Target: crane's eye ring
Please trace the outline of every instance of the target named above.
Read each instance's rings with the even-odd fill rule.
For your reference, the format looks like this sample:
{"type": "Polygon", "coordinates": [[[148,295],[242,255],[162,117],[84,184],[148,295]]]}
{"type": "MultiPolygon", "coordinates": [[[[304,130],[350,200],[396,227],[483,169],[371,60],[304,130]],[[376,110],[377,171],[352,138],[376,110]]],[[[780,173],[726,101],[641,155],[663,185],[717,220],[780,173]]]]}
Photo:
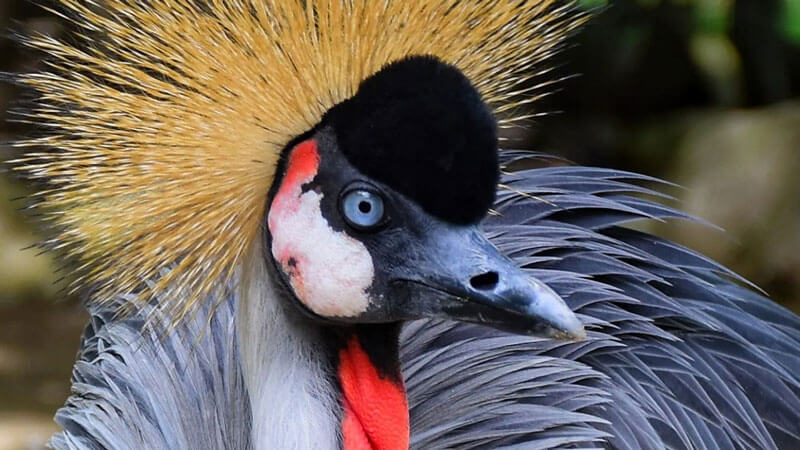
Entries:
{"type": "Polygon", "coordinates": [[[369,189],[360,186],[345,191],[340,202],[340,209],[345,219],[350,226],[360,231],[368,231],[373,230],[384,224],[385,220],[385,209],[383,197],[375,190],[369,189]]]}

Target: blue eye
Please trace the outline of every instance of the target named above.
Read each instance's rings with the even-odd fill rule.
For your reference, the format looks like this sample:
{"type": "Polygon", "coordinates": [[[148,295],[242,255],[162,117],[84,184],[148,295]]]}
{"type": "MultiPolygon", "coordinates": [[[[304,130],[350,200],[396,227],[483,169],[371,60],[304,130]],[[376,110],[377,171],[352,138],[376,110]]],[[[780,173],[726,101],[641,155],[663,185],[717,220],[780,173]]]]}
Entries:
{"type": "Polygon", "coordinates": [[[342,203],[342,211],[345,218],[350,225],[358,229],[366,229],[374,227],[382,223],[384,216],[384,204],[383,200],[378,194],[365,190],[353,190],[345,194],[342,203]]]}

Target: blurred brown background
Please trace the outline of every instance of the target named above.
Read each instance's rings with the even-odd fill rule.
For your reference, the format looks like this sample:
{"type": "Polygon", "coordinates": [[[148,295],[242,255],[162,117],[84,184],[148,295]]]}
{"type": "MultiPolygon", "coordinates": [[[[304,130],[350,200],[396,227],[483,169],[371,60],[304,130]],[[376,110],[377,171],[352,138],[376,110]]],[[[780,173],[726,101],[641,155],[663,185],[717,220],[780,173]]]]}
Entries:
{"type": "MultiPolygon", "coordinates": [[[[537,119],[524,132],[515,131],[511,145],[556,153],[582,164],[631,170],[661,177],[687,187],[672,190],[682,208],[724,228],[725,233],[679,222],[643,226],[709,254],[764,288],[777,301],[800,312],[800,57],[800,0],[581,0],[582,8],[602,8],[597,17],[570,41],[570,47],[555,60],[561,66],[553,77],[579,75],[562,83],[559,91],[537,106],[537,111],[554,113],[537,119]]],[[[54,265],[49,255],[38,256],[35,250],[20,250],[36,242],[35,226],[17,213],[24,203],[12,199],[25,195],[25,188],[0,171],[0,448],[39,448],[53,430],[52,414],[67,396],[70,369],[85,318],[76,299],[60,296],[54,265]]],[[[63,35],[66,26],[27,0],[0,0],[0,29],[63,35]]],[[[42,67],[38,55],[22,50],[9,39],[0,39],[0,72],[26,72],[42,67]]],[[[21,96],[12,85],[0,83],[0,143],[32,130],[11,121],[7,111],[21,96]]],[[[5,143],[0,146],[0,161],[15,156],[5,143]]]]}

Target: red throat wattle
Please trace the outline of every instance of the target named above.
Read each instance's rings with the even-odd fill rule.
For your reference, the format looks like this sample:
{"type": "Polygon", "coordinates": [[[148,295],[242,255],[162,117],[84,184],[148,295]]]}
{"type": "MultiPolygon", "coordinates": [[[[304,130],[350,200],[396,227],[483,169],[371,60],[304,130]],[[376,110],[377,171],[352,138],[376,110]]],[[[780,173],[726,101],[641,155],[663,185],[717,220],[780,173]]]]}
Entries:
{"type": "Polygon", "coordinates": [[[338,372],[343,394],[344,415],[342,425],[344,450],[406,450],[409,445],[409,416],[406,395],[402,381],[394,380],[380,374],[360,344],[357,337],[353,336],[339,354],[340,363],[338,372]]]}

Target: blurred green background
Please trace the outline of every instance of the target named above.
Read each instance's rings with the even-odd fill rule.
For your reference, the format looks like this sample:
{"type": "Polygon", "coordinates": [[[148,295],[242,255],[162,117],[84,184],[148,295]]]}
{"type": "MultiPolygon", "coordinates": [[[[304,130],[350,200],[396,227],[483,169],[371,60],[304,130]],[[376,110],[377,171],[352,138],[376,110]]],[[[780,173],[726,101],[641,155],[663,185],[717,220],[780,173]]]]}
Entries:
{"type": "MultiPolygon", "coordinates": [[[[632,170],[664,178],[686,187],[669,192],[679,198],[678,206],[727,230],[723,232],[680,222],[641,225],[708,254],[747,277],[788,307],[800,312],[800,62],[800,0],[580,0],[581,8],[598,10],[596,17],[570,41],[568,48],[553,61],[560,67],[551,77],[568,77],[552,95],[536,105],[536,111],[550,113],[509,134],[510,145],[556,153],[579,163],[632,170]]],[[[76,299],[60,296],[54,264],[49,255],[37,256],[36,250],[20,250],[36,242],[35,227],[16,211],[25,204],[11,199],[25,195],[25,189],[0,171],[0,448],[39,448],[53,430],[52,414],[67,396],[70,370],[85,317],[76,299]]],[[[26,0],[0,0],[0,30],[39,31],[58,36],[66,31],[64,24],[26,0]]],[[[37,55],[24,51],[7,39],[0,41],[0,72],[26,72],[42,67],[37,55]]],[[[0,84],[0,142],[32,131],[9,121],[8,109],[21,96],[12,85],[0,84]]],[[[0,147],[0,161],[15,156],[7,144],[0,147]]]]}

